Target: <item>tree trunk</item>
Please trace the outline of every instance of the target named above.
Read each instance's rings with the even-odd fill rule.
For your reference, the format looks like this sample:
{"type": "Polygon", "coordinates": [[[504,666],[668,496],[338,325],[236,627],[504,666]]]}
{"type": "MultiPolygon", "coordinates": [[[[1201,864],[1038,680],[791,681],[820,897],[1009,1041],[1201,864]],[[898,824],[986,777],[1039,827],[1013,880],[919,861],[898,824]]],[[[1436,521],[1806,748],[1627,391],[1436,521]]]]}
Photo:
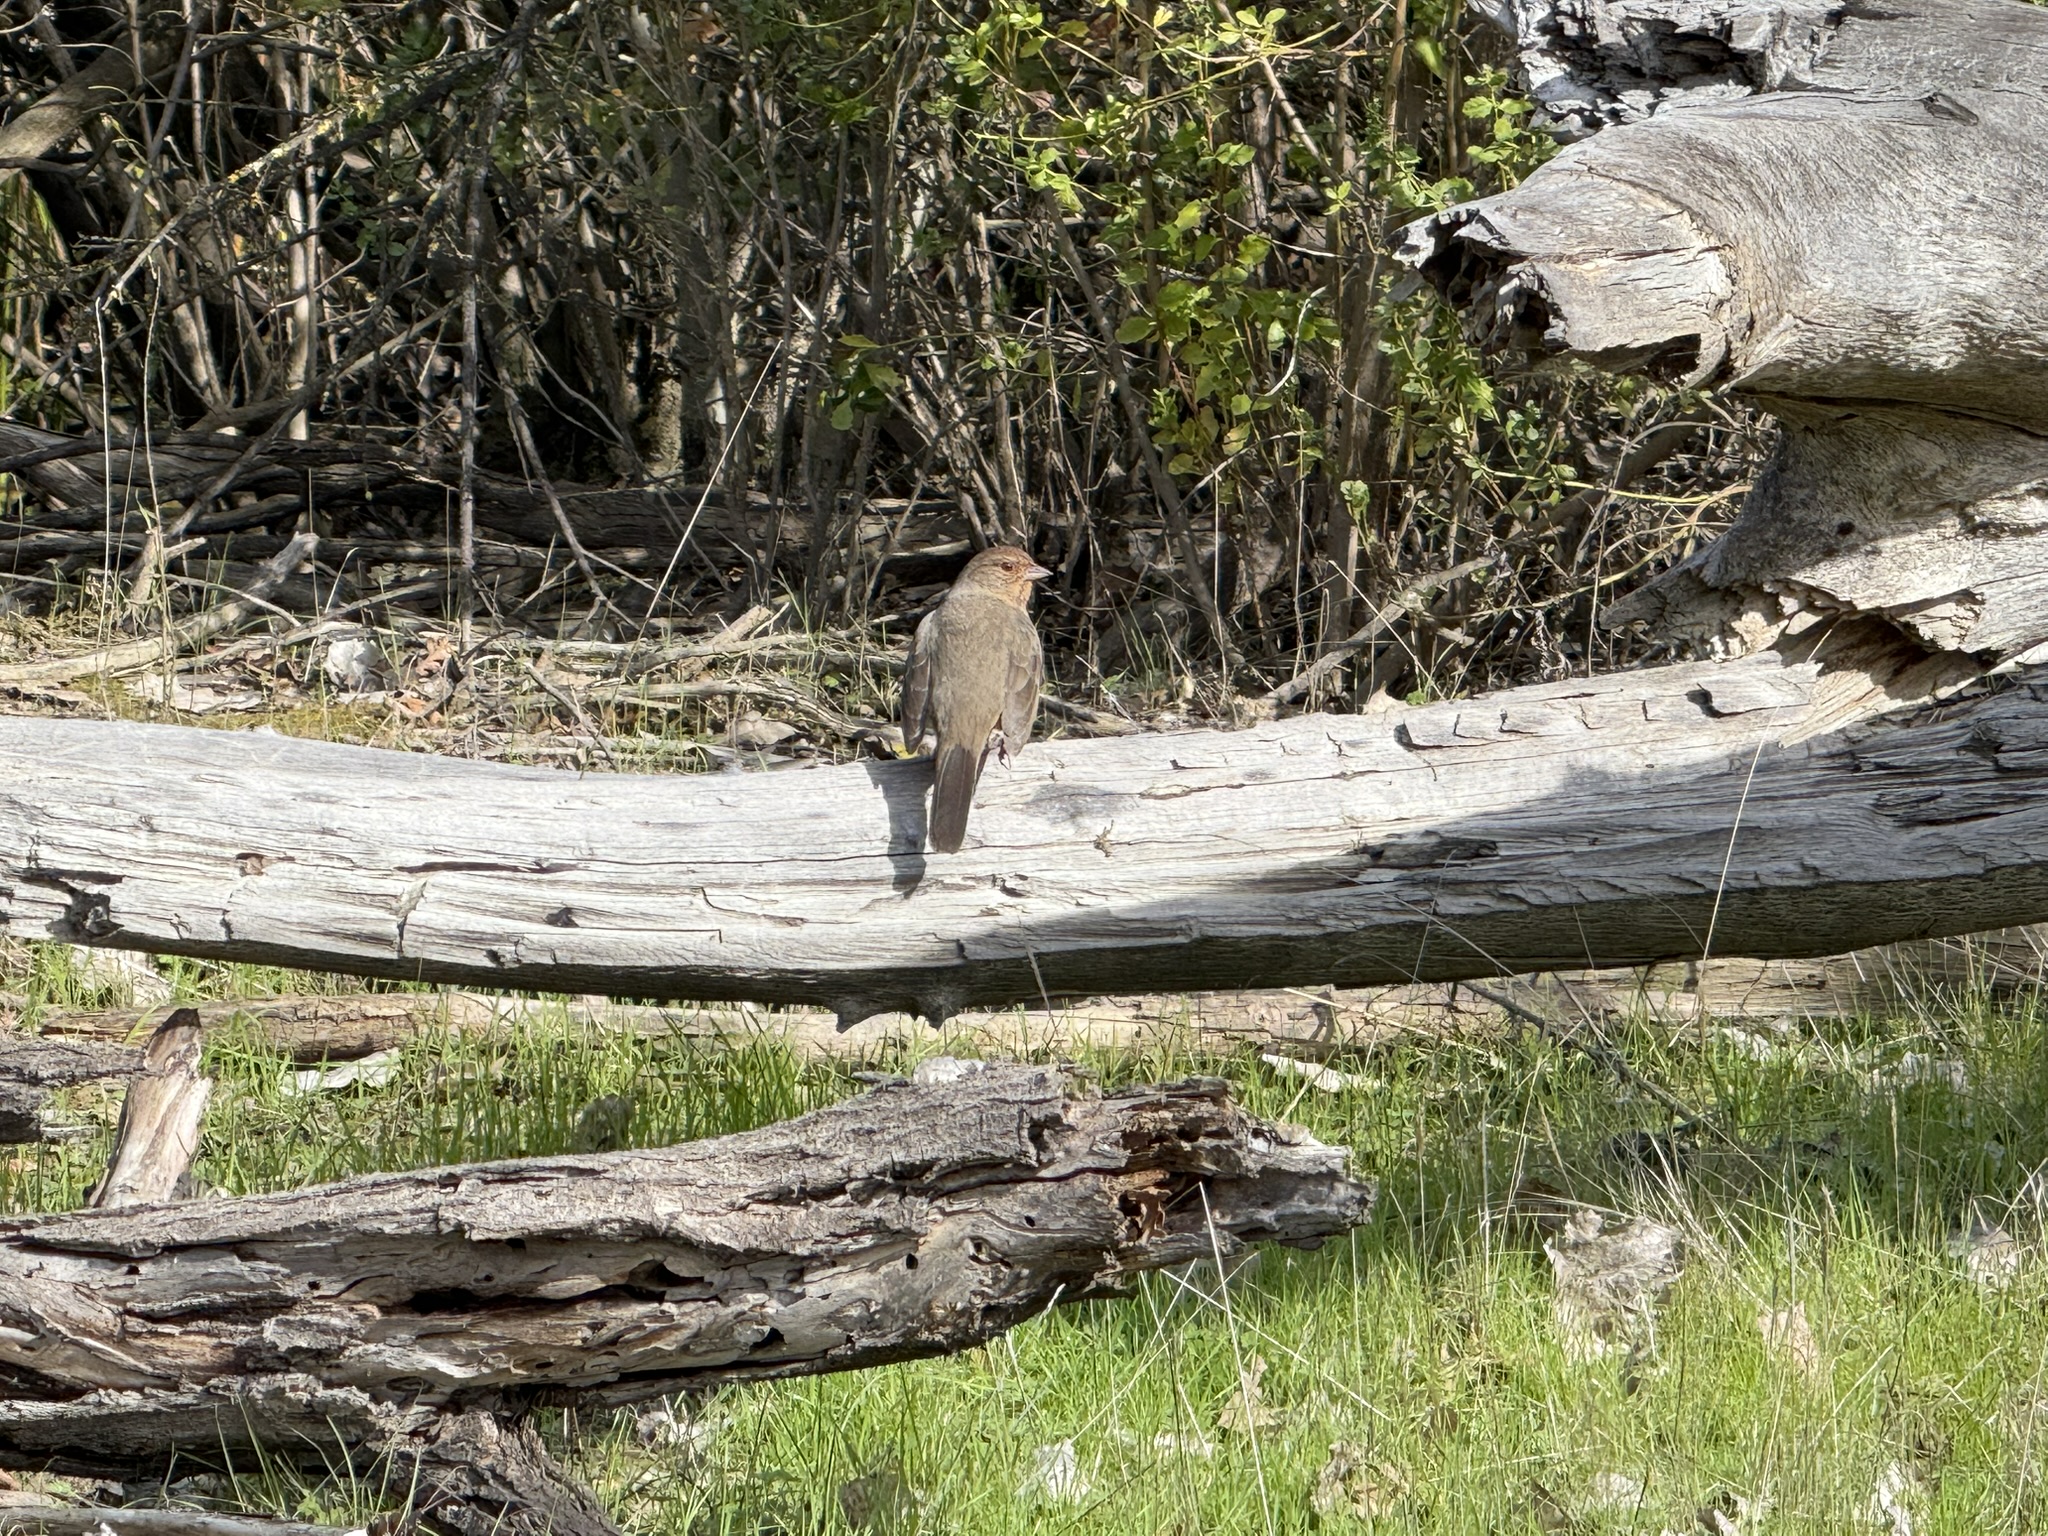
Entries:
{"type": "Polygon", "coordinates": [[[1112,1294],[1136,1273],[1265,1240],[1311,1247],[1365,1219],[1373,1191],[1345,1175],[1346,1152],[1241,1114],[1215,1079],[1078,1098],[1058,1070],[941,1060],[920,1069],[921,1084],[892,1087],[759,1131],[658,1150],[538,1159],[373,1176],[309,1190],[0,1222],[0,1437],[0,1464],[126,1478],[263,1444],[272,1455],[335,1463],[403,1441],[426,1455],[468,1415],[571,1403],[620,1405],[690,1387],[854,1368],[967,1349],[1053,1304],[1112,1294]]]}
{"type": "Polygon", "coordinates": [[[0,929],[36,938],[407,979],[616,996],[813,1003],[850,1021],[893,1010],[940,1018],[967,1007],[1115,993],[1446,980],[1715,956],[1797,957],[2048,919],[2047,700],[2031,685],[1816,738],[1839,704],[1838,677],[1772,653],[1727,666],[1689,665],[1523,689],[1471,701],[1273,722],[1248,730],[1037,743],[985,776],[963,854],[922,853],[928,763],[868,763],[769,775],[577,776],[239,733],[35,719],[0,719],[0,929]]]}
{"type": "Polygon", "coordinates": [[[1780,418],[1784,433],[1732,530],[1607,612],[1609,624],[1644,621],[1661,636],[1748,650],[1840,614],[1875,616],[1936,661],[1922,678],[1928,690],[2048,643],[2048,246],[2038,235],[2048,164],[2048,11],[2007,0],[1913,0],[1879,7],[1799,3],[1775,9],[1672,0],[1497,0],[1483,8],[1517,35],[1529,82],[1554,123],[1585,138],[1508,192],[1428,218],[1408,230],[1402,253],[1466,311],[1470,328],[1494,349],[1568,355],[1605,367],[1738,391],[1780,418]]]}

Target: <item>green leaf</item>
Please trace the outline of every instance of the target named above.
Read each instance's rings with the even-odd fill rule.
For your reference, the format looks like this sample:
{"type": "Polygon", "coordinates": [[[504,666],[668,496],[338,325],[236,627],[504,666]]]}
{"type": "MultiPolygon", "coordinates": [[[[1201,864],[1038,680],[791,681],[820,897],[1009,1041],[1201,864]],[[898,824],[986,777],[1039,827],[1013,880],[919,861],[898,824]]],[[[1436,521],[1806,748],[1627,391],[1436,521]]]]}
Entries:
{"type": "Polygon", "coordinates": [[[1129,344],[1146,340],[1152,335],[1153,323],[1151,316],[1140,314],[1135,314],[1126,318],[1118,328],[1116,334],[1117,342],[1129,344]]]}
{"type": "Polygon", "coordinates": [[[854,415],[853,406],[849,400],[842,400],[834,408],[830,416],[830,424],[835,430],[844,431],[849,430],[853,423],[854,415]]]}

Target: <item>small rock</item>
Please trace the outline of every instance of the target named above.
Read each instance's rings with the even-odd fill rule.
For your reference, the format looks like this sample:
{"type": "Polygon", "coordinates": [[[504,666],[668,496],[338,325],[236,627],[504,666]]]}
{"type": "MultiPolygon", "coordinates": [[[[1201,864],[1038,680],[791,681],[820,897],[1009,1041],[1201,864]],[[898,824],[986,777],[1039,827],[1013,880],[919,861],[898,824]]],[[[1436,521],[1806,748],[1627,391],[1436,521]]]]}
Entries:
{"type": "Polygon", "coordinates": [[[841,1484],[838,1490],[838,1501],[847,1525],[854,1530],[889,1532],[914,1526],[919,1516],[919,1500],[895,1460],[891,1458],[870,1472],[841,1484]]]}
{"type": "Polygon", "coordinates": [[[1868,1519],[1875,1524],[1888,1527],[1892,1536],[1913,1536],[1914,1526],[1908,1502],[1917,1487],[1913,1474],[1899,1462],[1893,1462],[1880,1474],[1869,1505],[1868,1519]]]}
{"type": "Polygon", "coordinates": [[[735,746],[746,750],[765,751],[798,734],[799,728],[787,722],[765,717],[750,711],[735,720],[731,729],[731,738],[735,746]]]}
{"type": "Polygon", "coordinates": [[[1601,1214],[1583,1206],[1570,1214],[1562,1234],[1543,1245],[1553,1267],[1555,1281],[1554,1314],[1567,1355],[1582,1361],[1600,1358],[1617,1350],[1626,1353],[1647,1342],[1653,1330],[1655,1302],[1681,1274],[1681,1236],[1676,1230],[1645,1217],[1629,1217],[1609,1231],[1601,1214]]]}
{"type": "Polygon", "coordinates": [[[1604,1471],[1596,1474],[1589,1482],[1585,1503],[1589,1510],[1635,1512],[1641,1508],[1645,1495],[1645,1486],[1640,1480],[1618,1472],[1604,1471]]]}
{"type": "Polygon", "coordinates": [[[1092,1484],[1079,1468],[1074,1442],[1070,1439],[1037,1447],[1033,1454],[1033,1468],[1019,1484],[1018,1496],[1022,1501],[1075,1505],[1085,1500],[1092,1490],[1092,1484]]]}
{"type": "Polygon", "coordinates": [[[581,1108],[569,1139],[570,1149],[577,1152],[607,1152],[620,1150],[627,1145],[629,1129],[635,1106],[633,1098],[621,1095],[605,1095],[591,1101],[581,1108]]]}
{"type": "Polygon", "coordinates": [[[1799,1301],[1786,1308],[1759,1310],[1758,1323],[1766,1354],[1789,1366],[1801,1376],[1812,1377],[1819,1373],[1821,1362],[1820,1350],[1810,1325],[1804,1302],[1799,1301]]]}
{"type": "Polygon", "coordinates": [[[346,693],[366,693],[379,691],[387,682],[381,653],[369,638],[356,635],[337,637],[329,642],[323,656],[322,671],[329,683],[346,693]]]}
{"type": "Polygon", "coordinates": [[[1988,1290],[1998,1290],[2010,1285],[2026,1266],[2029,1258],[2027,1249],[2000,1224],[1986,1222],[1973,1201],[1970,1219],[1966,1226],[1951,1236],[1947,1246],[1950,1254],[1961,1261],[1965,1274],[1975,1283],[1988,1290]]]}

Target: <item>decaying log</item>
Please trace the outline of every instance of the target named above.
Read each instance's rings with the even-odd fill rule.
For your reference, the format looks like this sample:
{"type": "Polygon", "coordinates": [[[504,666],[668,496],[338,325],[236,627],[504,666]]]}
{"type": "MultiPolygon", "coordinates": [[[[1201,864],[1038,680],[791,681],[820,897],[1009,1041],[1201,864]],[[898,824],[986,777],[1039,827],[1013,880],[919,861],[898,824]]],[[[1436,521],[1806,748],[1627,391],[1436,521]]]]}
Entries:
{"type": "Polygon", "coordinates": [[[1346,1152],[1244,1116],[1215,1080],[1082,1096],[1055,1069],[956,1062],[917,1085],[893,1086],[761,1131],[658,1150],[549,1158],[382,1175],[293,1192],[0,1222],[0,1465],[132,1478],[177,1460],[205,1464],[261,1442],[267,1454],[336,1466],[397,1441],[450,1433],[448,1414],[511,1412],[546,1403],[624,1404],[691,1387],[860,1367],[969,1348],[1051,1305],[1112,1293],[1138,1272],[1264,1241],[1312,1246],[1365,1218],[1373,1192],[1345,1175],[1346,1152]]]}
{"type": "Polygon", "coordinates": [[[142,1072],[129,1080],[108,1169],[88,1197],[90,1207],[107,1208],[172,1200],[197,1151],[202,1120],[212,1084],[201,1072],[202,1026],[194,1009],[175,1010],[155,1031],[142,1051],[142,1072]]]}
{"type": "Polygon", "coordinates": [[[1831,706],[1829,675],[1771,652],[1726,666],[1698,664],[1522,689],[1471,701],[1264,723],[1250,730],[1038,743],[985,777],[963,854],[922,854],[929,764],[888,762],[760,775],[575,776],[248,734],[28,718],[0,719],[0,928],[10,935],[444,983],[647,998],[740,999],[825,1006],[849,1021],[892,1010],[940,1018],[968,1007],[1104,994],[1284,986],[1360,986],[1650,963],[1709,954],[1793,958],[2048,918],[2047,698],[2034,683],[1788,745],[1831,706]]]}
{"type": "Polygon", "coordinates": [[[141,1051],[123,1045],[82,1040],[44,1039],[13,1033],[0,1033],[0,1144],[39,1142],[63,1133],[48,1116],[53,1091],[93,1081],[134,1078],[144,1070],[141,1051]]]}
{"type": "Polygon", "coordinates": [[[1490,0],[1480,7],[1517,36],[1533,94],[1578,141],[1510,191],[1428,218],[1409,230],[1402,253],[1461,307],[1487,344],[1739,391],[1780,418],[1783,438],[1731,531],[1605,615],[1740,652],[1839,614],[1874,616],[1933,659],[1922,673],[1876,692],[1915,697],[2048,641],[2048,249],[2038,237],[2039,189],[2048,173],[2048,12],[2013,0],[1909,0],[1882,6],[1706,0],[1490,0]]]}

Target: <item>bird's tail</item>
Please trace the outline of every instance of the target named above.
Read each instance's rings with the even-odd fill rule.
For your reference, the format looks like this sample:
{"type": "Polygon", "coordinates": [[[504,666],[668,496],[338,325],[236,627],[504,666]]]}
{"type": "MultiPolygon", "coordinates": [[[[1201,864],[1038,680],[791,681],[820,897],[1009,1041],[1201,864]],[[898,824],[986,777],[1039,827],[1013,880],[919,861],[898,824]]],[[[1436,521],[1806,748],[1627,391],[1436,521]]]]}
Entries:
{"type": "Polygon", "coordinates": [[[964,839],[969,813],[981,766],[981,755],[963,745],[940,745],[937,753],[928,830],[929,843],[934,852],[957,853],[964,839]]]}

